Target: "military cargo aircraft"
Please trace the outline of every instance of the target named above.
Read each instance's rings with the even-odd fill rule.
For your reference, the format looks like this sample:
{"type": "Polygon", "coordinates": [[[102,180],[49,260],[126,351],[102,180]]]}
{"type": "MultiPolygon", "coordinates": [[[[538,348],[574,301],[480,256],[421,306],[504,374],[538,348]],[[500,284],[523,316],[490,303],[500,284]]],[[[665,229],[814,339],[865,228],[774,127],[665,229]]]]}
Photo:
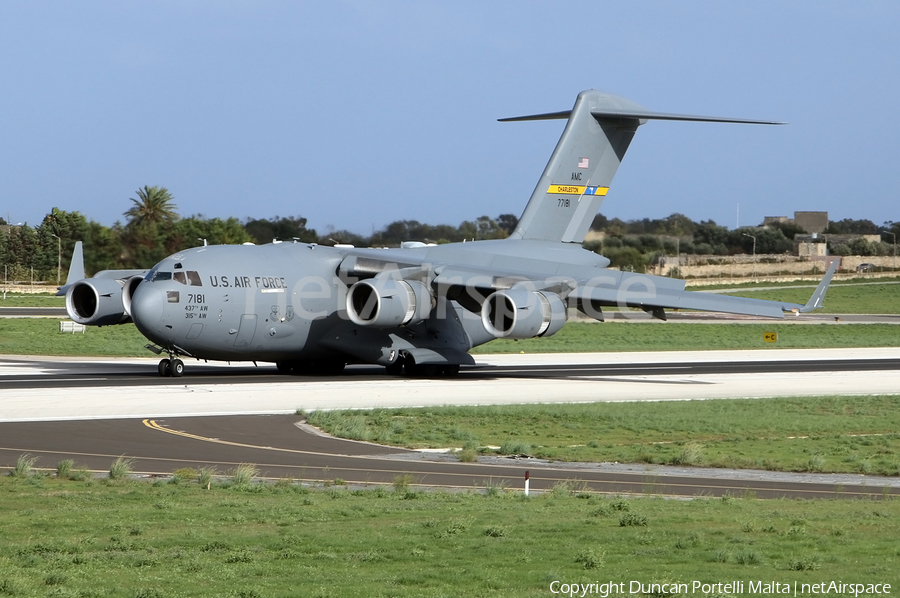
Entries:
{"type": "Polygon", "coordinates": [[[397,248],[363,248],[282,242],[260,245],[204,246],[184,250],[166,258],[147,271],[104,271],[85,279],[81,244],[77,245],[66,284],[59,288],[72,321],[99,326],[133,323],[150,342],[148,350],[169,355],[158,363],[161,376],[182,376],[184,369],[183,357],[211,360],[274,362],[282,373],[337,374],[349,363],[380,364],[393,374],[436,376],[457,374],[461,365],[475,364],[468,350],[497,338],[523,339],[554,334],[564,325],[570,307],[602,322],[604,308],[633,308],[665,320],[665,309],[689,309],[781,318],[785,312],[806,312],[820,307],[837,262],[833,263],[806,305],[685,291],[685,281],[606,268],[610,260],[580,247],[638,127],[651,120],[668,120],[763,124],[781,124],[767,121],[654,113],[625,98],[591,89],[579,94],[572,110],[502,120],[568,119],[566,127],[513,233],[507,239],[431,245],[414,241],[397,248]]]}

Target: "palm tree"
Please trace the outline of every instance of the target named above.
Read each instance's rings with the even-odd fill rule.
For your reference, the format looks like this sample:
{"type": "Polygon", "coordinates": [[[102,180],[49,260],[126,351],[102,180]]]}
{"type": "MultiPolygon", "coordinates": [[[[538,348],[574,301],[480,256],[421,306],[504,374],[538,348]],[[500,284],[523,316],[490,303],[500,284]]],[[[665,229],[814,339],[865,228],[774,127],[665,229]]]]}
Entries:
{"type": "Polygon", "coordinates": [[[171,194],[165,187],[146,187],[137,190],[138,199],[130,199],[135,205],[123,214],[129,218],[128,226],[136,226],[147,223],[170,222],[179,219],[171,194]]]}

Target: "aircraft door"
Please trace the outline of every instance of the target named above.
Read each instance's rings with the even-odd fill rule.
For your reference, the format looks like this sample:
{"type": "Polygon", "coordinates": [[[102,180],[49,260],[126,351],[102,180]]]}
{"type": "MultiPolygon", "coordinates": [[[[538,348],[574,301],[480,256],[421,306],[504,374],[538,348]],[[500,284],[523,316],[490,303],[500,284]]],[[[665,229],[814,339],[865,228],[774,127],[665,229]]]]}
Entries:
{"type": "Polygon", "coordinates": [[[252,342],[255,334],[257,321],[257,314],[242,314],[236,340],[234,343],[234,347],[248,347],[252,342]]]}

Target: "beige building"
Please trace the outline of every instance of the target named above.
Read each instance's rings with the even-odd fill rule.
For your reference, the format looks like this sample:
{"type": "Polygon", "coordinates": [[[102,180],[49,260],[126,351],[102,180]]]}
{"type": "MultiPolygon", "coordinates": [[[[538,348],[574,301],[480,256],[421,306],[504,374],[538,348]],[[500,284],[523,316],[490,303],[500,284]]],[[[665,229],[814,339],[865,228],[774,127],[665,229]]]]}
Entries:
{"type": "Polygon", "coordinates": [[[794,218],[789,218],[785,216],[777,217],[765,217],[763,225],[778,223],[785,224],[792,224],[797,226],[809,233],[821,233],[825,231],[828,225],[828,212],[808,211],[794,211],[794,218]]]}

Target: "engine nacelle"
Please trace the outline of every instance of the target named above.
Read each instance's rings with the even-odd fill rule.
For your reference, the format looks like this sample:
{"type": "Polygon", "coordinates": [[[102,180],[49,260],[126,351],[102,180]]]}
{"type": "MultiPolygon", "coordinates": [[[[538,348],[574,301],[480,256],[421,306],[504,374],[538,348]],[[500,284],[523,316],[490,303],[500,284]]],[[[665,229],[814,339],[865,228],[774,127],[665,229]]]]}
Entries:
{"type": "Polygon", "coordinates": [[[549,336],[559,331],[568,319],[565,304],[559,296],[550,292],[538,292],[514,285],[512,288],[495,292],[486,298],[481,309],[482,322],[486,330],[497,338],[525,339],[540,336],[549,336]]]}
{"type": "Polygon", "coordinates": [[[422,322],[429,317],[432,306],[432,299],[428,288],[424,283],[413,280],[400,280],[384,277],[376,277],[355,283],[349,290],[346,299],[346,307],[350,320],[357,325],[378,328],[390,328],[422,322]]]}
{"type": "Polygon", "coordinates": [[[66,307],[69,317],[78,324],[101,326],[125,323],[130,320],[123,303],[123,291],[122,286],[116,279],[108,278],[93,278],[79,281],[71,286],[66,293],[66,307]]]}
{"type": "Polygon", "coordinates": [[[144,277],[145,276],[138,275],[130,277],[126,280],[122,289],[122,301],[125,314],[130,317],[132,316],[131,306],[133,296],[138,284],[143,281],[144,277]]]}

